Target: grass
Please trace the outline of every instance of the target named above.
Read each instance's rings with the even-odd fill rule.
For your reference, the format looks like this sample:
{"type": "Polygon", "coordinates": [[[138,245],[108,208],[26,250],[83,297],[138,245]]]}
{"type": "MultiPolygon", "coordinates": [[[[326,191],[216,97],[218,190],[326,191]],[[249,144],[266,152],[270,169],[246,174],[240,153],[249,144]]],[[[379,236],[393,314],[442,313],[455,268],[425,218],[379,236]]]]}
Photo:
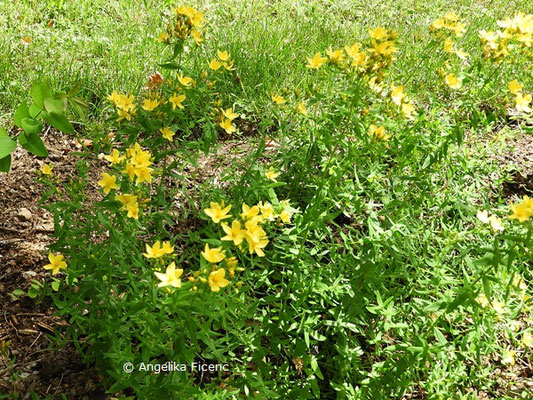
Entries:
{"type": "MultiPolygon", "coordinates": [[[[230,52],[237,68],[204,97],[186,94],[193,105],[171,123],[182,133],[198,127],[210,133],[215,97],[253,122],[252,152],[244,162],[226,166],[227,189],[211,181],[199,185],[186,207],[194,222],[186,233],[172,231],[173,221],[167,220],[174,196],[185,189],[184,162],[189,148],[180,141],[168,167],[166,147],[155,135],[164,116],[153,118],[143,111],[129,129],[115,125],[106,96],[113,91],[142,93],[148,76],[171,55],[157,41],[169,4],[149,0],[113,2],[95,0],[84,2],[1,2],[0,34],[0,122],[10,122],[14,105],[26,100],[31,83],[47,76],[55,88],[69,88],[81,82],[81,95],[91,104],[87,127],[98,121],[117,132],[120,151],[138,140],[158,158],[155,164],[176,186],[166,187],[163,179],[155,178],[152,190],[135,187],[119,177],[121,191],[138,190],[140,198],[152,196],[139,225],[121,216],[111,197],[91,209],[80,211],[88,184],[86,162],[97,158],[89,151],[80,159],[78,181],[64,188],[65,200],[46,205],[64,224],[56,224],[56,243],[49,247],[68,256],[68,291],[46,291],[64,315],[73,315],[72,340],[86,334],[92,346],[80,345],[89,360],[107,372],[106,384],[114,391],[127,388],[139,396],[197,395],[206,398],[231,398],[255,393],[266,398],[429,398],[434,399],[531,398],[531,348],[523,344],[525,335],[532,330],[530,288],[522,288],[516,278],[531,281],[531,226],[507,221],[510,199],[503,195],[502,184],[510,174],[486,154],[490,151],[505,151],[505,141],[532,130],[525,117],[513,119],[507,112],[508,83],[516,77],[530,93],[533,82],[527,63],[491,64],[480,60],[479,29],[496,29],[496,21],[519,11],[533,12],[530,1],[411,1],[366,3],[355,1],[194,1],[209,19],[205,46],[185,48],[183,64],[199,75],[219,48],[230,52]],[[240,257],[242,287],[231,286],[219,295],[206,289],[195,302],[185,289],[169,293],[155,291],[153,268],[160,266],[142,257],[145,245],[168,239],[178,247],[175,264],[196,279],[211,267],[200,254],[204,244],[225,246],[220,228],[201,211],[222,199],[232,204],[235,218],[242,204],[290,199],[295,212],[292,224],[264,227],[270,240],[265,259],[224,247],[240,257]],[[385,80],[403,85],[422,113],[413,121],[402,120],[379,96],[358,91],[365,83],[333,69],[323,73],[306,69],[306,58],[318,52],[368,40],[368,30],[380,25],[398,31],[398,52],[385,80]],[[199,385],[178,376],[125,376],[118,371],[123,360],[163,360],[169,357],[232,361],[232,376],[199,385]],[[430,37],[428,25],[452,9],[467,23],[467,32],[457,45],[472,56],[472,62],[454,65],[466,76],[462,93],[449,90],[438,73],[447,56],[430,37]],[[272,104],[271,93],[308,92],[309,119],[272,104]],[[390,145],[377,144],[367,136],[369,123],[385,126],[392,135],[390,145]],[[503,218],[506,232],[501,234],[475,218],[481,209],[503,218]],[[271,166],[281,172],[279,185],[264,179],[264,172],[271,166]],[[263,150],[268,135],[281,143],[272,155],[263,150]],[[102,234],[102,242],[92,242],[95,234],[102,234]],[[81,298],[89,311],[78,309],[81,298]],[[117,309],[118,294],[124,311],[117,309]],[[496,130],[500,140],[490,141],[496,130]],[[483,295],[493,302],[484,305],[483,295]]],[[[94,129],[82,131],[106,152],[111,150],[94,129]]],[[[121,177],[119,168],[108,168],[121,177]]],[[[191,140],[188,147],[202,146],[191,140]]]]}

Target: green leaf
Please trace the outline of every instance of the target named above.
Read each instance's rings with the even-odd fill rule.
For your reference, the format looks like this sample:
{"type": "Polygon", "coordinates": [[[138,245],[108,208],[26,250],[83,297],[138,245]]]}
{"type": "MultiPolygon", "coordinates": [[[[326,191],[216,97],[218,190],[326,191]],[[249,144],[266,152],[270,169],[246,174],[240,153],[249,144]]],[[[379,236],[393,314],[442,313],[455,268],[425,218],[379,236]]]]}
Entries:
{"type": "Polygon", "coordinates": [[[21,121],[26,118],[30,118],[30,115],[28,107],[26,103],[21,103],[16,110],[14,114],[14,119],[15,125],[21,129],[23,129],[22,126],[21,121]]]}
{"type": "Polygon", "coordinates": [[[36,121],[30,118],[24,118],[22,121],[22,128],[26,134],[33,134],[37,135],[41,133],[43,126],[39,121],[36,121]]]}
{"type": "Polygon", "coordinates": [[[31,133],[26,136],[27,142],[21,146],[27,150],[38,157],[48,157],[48,152],[41,139],[37,134],[31,133]]]}
{"type": "Polygon", "coordinates": [[[52,98],[52,93],[47,81],[45,79],[42,83],[38,84],[36,83],[32,86],[31,91],[32,98],[34,102],[38,107],[43,108],[44,106],[44,99],[48,97],[52,98]]]}
{"type": "Polygon", "coordinates": [[[0,160],[0,172],[9,172],[11,163],[11,155],[9,155],[5,157],[1,159],[0,160]]]}
{"type": "Polygon", "coordinates": [[[30,119],[31,118],[35,119],[41,112],[42,112],[43,108],[36,105],[37,104],[32,103],[29,108],[30,119]]]}
{"type": "Polygon", "coordinates": [[[49,113],[53,112],[59,114],[63,114],[64,108],[65,108],[65,104],[63,101],[51,98],[45,98],[43,102],[45,110],[49,113]]]}
{"type": "Polygon", "coordinates": [[[0,138],[2,137],[9,136],[6,130],[4,129],[6,128],[1,128],[0,126],[0,138]]]}
{"type": "Polygon", "coordinates": [[[74,132],[74,128],[65,116],[61,114],[54,112],[49,113],[45,113],[43,116],[44,120],[50,125],[64,133],[70,134],[74,132]]]}
{"type": "Polygon", "coordinates": [[[16,142],[13,140],[8,136],[0,136],[0,159],[1,159],[8,156],[16,147],[16,142]]]}

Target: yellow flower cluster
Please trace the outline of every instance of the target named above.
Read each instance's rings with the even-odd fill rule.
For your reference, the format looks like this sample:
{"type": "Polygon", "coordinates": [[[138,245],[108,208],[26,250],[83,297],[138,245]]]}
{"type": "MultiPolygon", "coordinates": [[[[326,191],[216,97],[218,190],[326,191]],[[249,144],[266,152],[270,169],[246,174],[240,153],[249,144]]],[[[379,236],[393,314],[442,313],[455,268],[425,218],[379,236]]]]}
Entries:
{"type": "Polygon", "coordinates": [[[515,103],[517,111],[525,113],[529,113],[532,109],[531,110],[530,104],[532,101],[532,96],[529,94],[522,94],[523,85],[521,84],[515,79],[508,84],[508,88],[511,93],[515,96],[515,103]]]}
{"type": "Polygon", "coordinates": [[[397,106],[399,110],[403,117],[409,119],[413,118],[414,114],[416,110],[412,102],[405,93],[403,85],[397,86],[393,83],[391,83],[390,92],[389,94],[392,102],[397,106]]]}
{"type": "MultiPolygon", "coordinates": [[[[250,254],[256,254],[262,258],[265,254],[263,250],[267,245],[269,241],[262,225],[276,220],[277,219],[285,223],[289,223],[292,215],[288,201],[280,202],[282,209],[278,215],[275,211],[273,205],[267,202],[261,202],[251,207],[244,203],[242,205],[242,211],[239,218],[233,220],[231,226],[221,221],[231,218],[229,214],[232,206],[224,207],[224,203],[211,202],[210,207],[203,210],[211,218],[214,223],[221,223],[221,226],[226,235],[220,239],[223,241],[230,241],[240,249],[245,240],[250,254]]],[[[215,249],[208,253],[206,244],[206,250],[202,255],[210,262],[219,262],[213,260],[220,258],[220,262],[225,257],[221,248],[215,249]]]]}
{"type": "Polygon", "coordinates": [[[231,107],[226,109],[220,109],[220,114],[217,121],[219,126],[228,134],[231,134],[237,131],[237,129],[233,123],[234,120],[239,117],[239,114],[235,113],[231,107]]]}
{"type": "Polygon", "coordinates": [[[520,222],[524,222],[528,220],[533,217],[533,200],[526,195],[525,195],[520,203],[512,203],[510,207],[512,213],[509,217],[509,219],[515,219],[520,222]]]}
{"type": "Polygon", "coordinates": [[[469,55],[461,49],[457,49],[453,37],[462,37],[466,29],[465,24],[460,21],[460,17],[452,11],[446,14],[443,18],[439,18],[430,24],[430,31],[436,35],[438,39],[442,40],[444,51],[449,54],[456,54],[460,59],[465,60],[469,55]]]}
{"type": "Polygon", "coordinates": [[[502,21],[497,21],[498,26],[504,30],[491,31],[481,30],[479,34],[483,47],[484,56],[498,62],[509,56],[511,48],[522,48],[525,54],[532,56],[533,38],[533,14],[526,14],[519,12],[512,18],[507,18],[502,21]],[[507,45],[512,40],[518,42],[520,46],[507,45]]]}
{"type": "Polygon", "coordinates": [[[174,9],[174,19],[167,24],[166,31],[161,34],[158,40],[160,42],[170,44],[173,37],[179,40],[184,41],[190,36],[199,46],[204,39],[200,30],[205,24],[205,19],[203,13],[190,6],[182,6],[174,9]]]}
{"type": "MultiPolygon", "coordinates": [[[[121,172],[129,176],[132,181],[136,180],[137,183],[145,182],[150,183],[152,179],[151,174],[153,170],[150,166],[152,165],[152,156],[150,152],[143,150],[137,142],[127,150],[125,155],[121,155],[117,149],[113,149],[109,155],[103,157],[113,165],[116,165],[124,168],[121,172]]],[[[139,219],[139,196],[131,194],[122,194],[114,197],[123,204],[122,209],[127,212],[129,218],[139,219]]],[[[118,190],[119,188],[116,182],[116,176],[106,173],[102,173],[102,178],[98,183],[103,189],[105,194],[109,194],[111,190],[118,190]]],[[[146,203],[149,199],[145,199],[142,203],[146,203]]]]}
{"type": "Polygon", "coordinates": [[[222,67],[227,70],[230,71],[235,69],[233,60],[231,60],[231,55],[229,52],[225,51],[217,50],[217,57],[212,59],[208,64],[210,69],[214,70],[218,70],[222,68],[222,67]]]}
{"type": "Polygon", "coordinates": [[[115,91],[106,98],[114,104],[117,109],[117,113],[119,117],[118,121],[125,119],[131,122],[131,118],[136,112],[136,107],[134,103],[135,99],[133,95],[120,94],[115,91]]]}
{"type": "Polygon", "coordinates": [[[373,124],[372,123],[369,127],[369,133],[375,140],[384,141],[388,141],[391,136],[392,135],[386,134],[385,128],[382,126],[377,126],[373,124]]]}

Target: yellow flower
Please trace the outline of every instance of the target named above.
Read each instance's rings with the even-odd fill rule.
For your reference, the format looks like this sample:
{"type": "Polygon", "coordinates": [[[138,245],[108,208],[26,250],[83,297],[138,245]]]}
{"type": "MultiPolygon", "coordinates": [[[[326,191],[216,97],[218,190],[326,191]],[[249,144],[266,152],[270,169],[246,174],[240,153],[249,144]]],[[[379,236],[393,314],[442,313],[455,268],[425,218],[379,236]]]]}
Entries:
{"type": "Polygon", "coordinates": [[[402,101],[406,96],[404,92],[403,91],[403,85],[397,87],[393,84],[391,84],[391,91],[390,95],[393,102],[398,105],[401,105],[402,101]]]}
{"type": "Polygon", "coordinates": [[[271,168],[269,171],[265,172],[265,174],[266,178],[274,182],[277,182],[277,179],[276,179],[280,174],[280,173],[275,171],[275,170],[271,168]]]}
{"type": "Polygon", "coordinates": [[[210,202],[210,208],[204,209],[204,212],[212,219],[214,223],[218,223],[222,220],[232,217],[228,214],[231,209],[231,204],[224,208],[224,200],[220,204],[215,202],[210,202]]]}
{"type": "Polygon", "coordinates": [[[461,87],[462,83],[461,79],[456,76],[452,72],[445,77],[445,81],[448,86],[453,89],[458,89],[461,87]]]}
{"type": "Polygon", "coordinates": [[[533,199],[531,199],[526,195],[523,199],[521,203],[513,204],[512,203],[510,207],[513,214],[509,216],[509,219],[516,219],[520,222],[526,222],[529,218],[533,216],[533,199]]]}
{"type": "Polygon", "coordinates": [[[523,86],[523,85],[519,83],[517,79],[513,79],[508,85],[508,88],[512,94],[517,94],[522,90],[523,86]]]}
{"type": "Polygon", "coordinates": [[[321,67],[328,60],[326,57],[322,57],[321,53],[319,52],[318,52],[312,57],[307,58],[308,64],[305,66],[308,68],[317,69],[321,67]]]}
{"type": "Polygon", "coordinates": [[[454,43],[450,38],[447,38],[444,42],[444,48],[445,52],[450,53],[454,52],[453,51],[454,43]]]}
{"type": "Polygon", "coordinates": [[[369,30],[369,36],[373,39],[380,41],[383,40],[387,38],[387,31],[385,28],[381,27],[378,27],[372,30],[369,30]]]}
{"type": "Polygon", "coordinates": [[[120,156],[120,152],[116,149],[113,149],[109,156],[108,155],[104,156],[105,159],[110,162],[114,165],[119,163],[123,161],[124,160],[124,156],[120,156]]]}
{"type": "Polygon", "coordinates": [[[131,205],[132,204],[136,203],[138,198],[137,197],[136,195],[124,194],[120,195],[114,196],[116,197],[114,198],[121,202],[123,206],[131,205]]]}
{"type": "Polygon", "coordinates": [[[146,253],[142,254],[147,258],[160,258],[167,254],[167,250],[161,247],[161,244],[159,240],[155,242],[155,243],[152,247],[147,244],[146,245],[146,253]]]}
{"type": "Polygon", "coordinates": [[[488,307],[490,303],[489,302],[485,294],[483,293],[481,293],[475,300],[484,308],[488,307]]]}
{"type": "Polygon", "coordinates": [[[221,238],[222,241],[233,241],[236,246],[241,244],[245,236],[245,231],[241,229],[241,223],[235,219],[232,223],[231,229],[227,224],[223,223],[221,225],[224,231],[227,235],[221,238]]]}
{"type": "Polygon", "coordinates": [[[219,123],[219,127],[220,126],[225,130],[227,134],[231,134],[237,131],[237,128],[232,124],[232,120],[227,118],[222,121],[224,122],[219,123]]]}
{"type": "Polygon", "coordinates": [[[120,98],[120,96],[115,89],[110,96],[109,94],[107,97],[108,101],[109,100],[115,104],[115,105],[119,102],[120,98]]]}
{"type": "Polygon", "coordinates": [[[224,252],[223,252],[221,247],[210,249],[208,244],[206,242],[204,251],[200,253],[208,262],[213,263],[217,263],[221,261],[225,258],[224,252]]]}
{"type": "Polygon", "coordinates": [[[165,274],[158,272],[154,272],[157,278],[162,281],[158,285],[158,287],[173,286],[171,287],[181,288],[181,281],[180,277],[181,277],[183,273],[183,269],[176,269],[175,263],[173,262],[167,266],[165,274]]]}
{"type": "Polygon", "coordinates": [[[172,254],[174,251],[174,246],[171,245],[169,241],[164,241],[161,248],[164,253],[168,255],[172,254]]]}
{"type": "Polygon", "coordinates": [[[262,237],[261,239],[257,241],[258,242],[248,240],[249,249],[249,253],[252,254],[255,252],[259,257],[261,257],[265,256],[265,254],[262,249],[266,247],[269,242],[267,238],[266,237],[262,237]]]}
{"type": "Polygon", "coordinates": [[[504,229],[502,225],[501,224],[501,219],[496,217],[496,216],[493,215],[489,217],[489,221],[493,230],[498,231],[503,231],[504,229]]]}
{"type": "Polygon", "coordinates": [[[144,99],[142,108],[147,111],[153,111],[159,104],[159,100],[155,99],[144,99]]]}
{"type": "Polygon", "coordinates": [[[176,107],[183,109],[184,107],[182,104],[186,97],[185,95],[177,95],[175,92],[172,97],[169,98],[169,100],[172,104],[172,108],[174,111],[176,107]]]}
{"type": "Polygon", "coordinates": [[[116,177],[108,174],[109,173],[104,173],[102,174],[102,178],[99,182],[98,180],[98,185],[102,187],[106,196],[113,189],[118,189],[118,187],[116,183],[116,177]]]}
{"type": "Polygon", "coordinates": [[[168,141],[172,141],[174,136],[175,132],[171,131],[169,127],[165,127],[165,128],[160,129],[160,131],[162,134],[163,138],[167,139],[168,141]]]}
{"type": "Polygon", "coordinates": [[[52,275],[55,275],[59,273],[59,270],[68,268],[67,267],[67,265],[64,260],[64,256],[60,254],[54,255],[53,253],[49,253],[48,258],[50,262],[50,264],[45,265],[44,268],[46,270],[52,270],[52,275]]]}
{"type": "Polygon", "coordinates": [[[241,217],[243,220],[247,220],[252,219],[259,214],[259,207],[257,206],[249,207],[246,203],[242,203],[242,210],[241,217]]]}
{"type": "Polygon", "coordinates": [[[432,22],[431,26],[432,28],[437,30],[443,28],[445,24],[445,22],[443,18],[440,18],[432,22]]]}
{"type": "Polygon", "coordinates": [[[404,117],[409,119],[412,118],[416,110],[412,103],[408,102],[402,104],[401,109],[402,113],[404,117]]]}
{"type": "Polygon", "coordinates": [[[221,287],[222,288],[223,288],[227,286],[230,282],[226,279],[225,278],[225,270],[221,268],[219,269],[211,272],[209,276],[208,281],[210,287],[213,292],[219,292],[221,287]]]}
{"type": "Polygon", "coordinates": [[[272,205],[270,203],[266,202],[264,204],[261,202],[257,204],[261,212],[261,220],[264,221],[273,221],[274,219],[274,209],[272,205]]]}
{"type": "Polygon", "coordinates": [[[466,60],[468,57],[469,56],[468,53],[467,53],[461,49],[457,50],[456,49],[455,54],[462,60],[466,60]]]}
{"type": "Polygon", "coordinates": [[[191,32],[191,36],[192,36],[194,41],[195,41],[197,45],[199,45],[203,42],[203,38],[201,34],[198,30],[194,29],[191,32]]]}
{"type": "Polygon", "coordinates": [[[337,49],[339,50],[327,50],[326,52],[329,58],[329,61],[333,64],[339,64],[344,60],[344,56],[341,49],[337,49]]]}
{"type": "Polygon", "coordinates": [[[521,112],[527,113],[531,112],[531,108],[529,106],[532,100],[532,96],[530,94],[524,95],[520,92],[516,94],[515,103],[516,101],[516,109],[521,112]]]}
{"type": "Polygon", "coordinates": [[[127,217],[129,218],[133,218],[137,220],[139,219],[139,206],[137,202],[133,202],[135,203],[132,203],[125,205],[127,212],[127,217]]]}
{"type": "Polygon", "coordinates": [[[386,141],[390,138],[391,135],[385,134],[385,129],[383,126],[379,126],[379,127],[373,124],[371,124],[369,128],[369,132],[374,138],[379,140],[386,141]]]}
{"type": "Polygon", "coordinates": [[[228,61],[229,61],[230,57],[230,53],[229,53],[226,51],[217,50],[217,55],[220,60],[225,62],[228,61]]]}
{"type": "Polygon", "coordinates": [[[43,166],[41,168],[41,172],[42,174],[51,176],[52,175],[52,171],[53,167],[51,164],[43,164],[43,166]]]}
{"type": "Polygon", "coordinates": [[[280,105],[286,103],[286,101],[283,96],[277,95],[272,94],[271,97],[272,101],[276,104],[280,105]]]}
{"type": "Polygon", "coordinates": [[[280,220],[284,223],[290,223],[291,221],[291,215],[290,211],[286,210],[283,210],[279,215],[280,220]]]}
{"type": "Polygon", "coordinates": [[[305,116],[309,115],[306,107],[303,102],[299,102],[297,106],[297,111],[301,114],[305,116]]]}
{"type": "Polygon", "coordinates": [[[181,84],[186,87],[190,87],[193,85],[194,81],[192,78],[182,75],[184,74],[179,74],[181,75],[178,75],[178,79],[181,84]]]}
{"type": "Polygon", "coordinates": [[[124,174],[128,175],[130,179],[131,180],[133,181],[134,180],[136,168],[134,164],[130,163],[127,163],[124,170],[120,171],[124,174]]]}
{"type": "Polygon", "coordinates": [[[510,350],[505,352],[504,352],[502,356],[502,363],[506,365],[515,365],[515,361],[516,351],[512,350],[510,350]]]}
{"type": "Polygon", "coordinates": [[[356,58],[361,47],[362,46],[358,43],[356,43],[351,46],[347,46],[345,47],[345,51],[349,57],[356,58]]]}
{"type": "Polygon", "coordinates": [[[217,70],[221,68],[223,65],[223,63],[215,59],[212,59],[209,63],[209,68],[213,70],[217,70]]]}
{"type": "Polygon", "coordinates": [[[135,167],[134,171],[135,175],[137,178],[137,183],[148,182],[146,183],[151,183],[151,176],[152,168],[147,167],[146,165],[142,165],[142,166],[135,167]]]}
{"type": "Polygon", "coordinates": [[[222,114],[223,116],[231,121],[239,117],[239,114],[234,113],[232,108],[228,108],[228,109],[222,111],[222,114]]]}

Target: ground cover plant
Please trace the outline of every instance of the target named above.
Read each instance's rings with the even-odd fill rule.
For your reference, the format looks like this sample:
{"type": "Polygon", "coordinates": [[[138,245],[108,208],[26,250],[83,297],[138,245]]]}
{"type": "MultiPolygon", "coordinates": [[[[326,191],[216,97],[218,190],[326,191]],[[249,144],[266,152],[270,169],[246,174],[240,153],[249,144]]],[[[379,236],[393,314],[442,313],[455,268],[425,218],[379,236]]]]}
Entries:
{"type": "MultiPolygon", "coordinates": [[[[0,330],[0,348],[5,369],[0,387],[7,398],[84,398],[89,386],[73,391],[60,380],[27,389],[32,366],[16,348],[21,332],[31,335],[39,331],[17,328],[17,313],[8,307],[26,301],[51,311],[61,323],[44,328],[51,352],[71,347],[95,373],[100,396],[111,398],[183,398],[496,399],[533,398],[533,327],[531,294],[533,233],[532,167],[533,11],[529,2],[421,2],[377,3],[371,13],[356,2],[194,2],[190,3],[112,2],[93,1],[78,3],[64,1],[1,3],[6,11],[0,18],[2,48],[1,81],[0,180],[20,172],[18,158],[39,158],[31,173],[40,193],[35,202],[50,218],[49,240],[20,286],[6,286],[5,330],[0,330]],[[47,148],[48,134],[75,140],[72,148],[61,151],[71,159],[69,168],[47,148]],[[495,154],[507,154],[514,162],[505,165],[495,154]]],[[[13,239],[3,245],[8,276],[13,239]]],[[[15,236],[17,228],[1,227],[15,236]]]]}

